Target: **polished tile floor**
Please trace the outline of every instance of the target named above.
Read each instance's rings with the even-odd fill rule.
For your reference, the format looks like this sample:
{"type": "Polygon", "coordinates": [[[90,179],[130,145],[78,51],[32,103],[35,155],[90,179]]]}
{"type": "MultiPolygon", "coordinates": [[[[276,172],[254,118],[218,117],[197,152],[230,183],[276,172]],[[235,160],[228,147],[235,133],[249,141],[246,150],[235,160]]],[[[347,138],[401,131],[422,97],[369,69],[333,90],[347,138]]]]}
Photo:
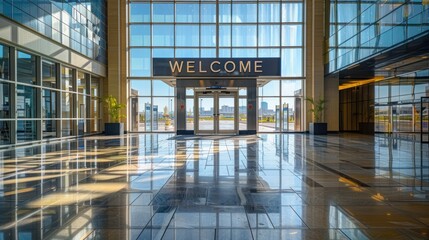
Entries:
{"type": "Polygon", "coordinates": [[[354,134],[315,136],[300,134],[271,134],[241,137],[183,137],[166,134],[134,134],[120,138],[99,136],[57,143],[0,151],[0,239],[246,239],[429,239],[429,146],[412,140],[382,135],[376,137],[354,134]]]}

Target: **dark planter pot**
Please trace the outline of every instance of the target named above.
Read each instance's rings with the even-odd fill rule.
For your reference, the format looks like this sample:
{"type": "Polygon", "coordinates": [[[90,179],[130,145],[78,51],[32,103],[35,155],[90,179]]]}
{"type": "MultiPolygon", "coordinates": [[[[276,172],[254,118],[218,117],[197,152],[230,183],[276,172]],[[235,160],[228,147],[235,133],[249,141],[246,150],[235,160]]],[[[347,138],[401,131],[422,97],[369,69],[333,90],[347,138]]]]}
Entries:
{"type": "Polygon", "coordinates": [[[124,133],[124,123],[105,123],[105,135],[123,135],[124,133]]]}
{"type": "Polygon", "coordinates": [[[364,134],[370,135],[374,135],[374,124],[376,123],[372,122],[360,122],[359,125],[359,133],[364,134]]]}
{"type": "Polygon", "coordinates": [[[327,135],[327,123],[312,123],[314,122],[310,123],[310,134],[315,135],[327,135]]]}

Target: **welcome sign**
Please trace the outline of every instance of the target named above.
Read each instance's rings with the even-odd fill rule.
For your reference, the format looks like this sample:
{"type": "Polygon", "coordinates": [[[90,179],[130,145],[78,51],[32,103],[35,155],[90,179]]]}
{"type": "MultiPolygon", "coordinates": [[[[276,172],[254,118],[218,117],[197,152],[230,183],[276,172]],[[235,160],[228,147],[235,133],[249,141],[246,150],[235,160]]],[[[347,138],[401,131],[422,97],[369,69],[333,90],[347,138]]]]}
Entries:
{"type": "Polygon", "coordinates": [[[202,58],[153,58],[153,76],[196,77],[249,77],[272,76],[281,76],[281,65],[280,58],[202,58]]]}

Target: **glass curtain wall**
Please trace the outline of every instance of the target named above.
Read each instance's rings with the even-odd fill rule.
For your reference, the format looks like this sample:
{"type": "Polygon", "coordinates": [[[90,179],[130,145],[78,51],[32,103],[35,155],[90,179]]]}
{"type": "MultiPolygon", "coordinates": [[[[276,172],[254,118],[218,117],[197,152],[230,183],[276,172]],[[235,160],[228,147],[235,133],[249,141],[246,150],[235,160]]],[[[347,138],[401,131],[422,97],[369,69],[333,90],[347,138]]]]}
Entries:
{"type": "Polygon", "coordinates": [[[420,118],[421,112],[427,111],[421,104],[421,97],[429,97],[429,70],[422,70],[407,74],[394,78],[356,87],[351,88],[340,91],[340,131],[358,131],[361,123],[371,123],[374,127],[374,132],[420,132],[421,127],[426,128],[428,126],[421,126],[420,118]]]}
{"type": "Polygon", "coordinates": [[[363,59],[376,54],[403,43],[410,39],[415,38],[422,34],[429,31],[429,5],[427,1],[404,1],[400,0],[392,1],[362,1],[330,0],[330,10],[329,47],[326,59],[328,59],[329,67],[329,72],[334,72],[363,59]]]}
{"type": "MultiPolygon", "coordinates": [[[[159,116],[160,108],[146,108],[139,102],[144,101],[151,106],[161,106],[166,104],[156,102],[160,96],[154,95],[157,91],[166,92],[169,85],[152,85],[151,92],[140,92],[135,96],[135,86],[139,80],[141,85],[149,85],[145,81],[151,82],[157,80],[152,75],[151,58],[211,58],[280,57],[282,61],[281,76],[276,82],[298,81],[302,83],[305,78],[303,68],[304,10],[302,1],[281,2],[277,1],[220,1],[208,0],[199,2],[189,1],[143,1],[129,1],[129,56],[130,104],[131,112],[142,112],[151,111],[145,116],[159,116]]],[[[141,114],[134,114],[132,118],[133,131],[156,131],[153,127],[153,121],[145,118],[143,126],[141,114]],[[149,130],[147,121],[152,122],[149,130]]],[[[280,91],[269,98],[278,103],[273,108],[284,104],[288,106],[295,102],[295,95],[284,95],[280,91]]],[[[301,130],[300,126],[295,126],[292,119],[285,120],[290,124],[283,124],[268,131],[282,131],[301,130]]],[[[188,110],[194,108],[186,105],[187,117],[194,114],[188,110]]],[[[194,104],[189,98],[185,104],[194,104]]],[[[240,100],[240,106],[247,106],[244,102],[240,100]]]]}
{"type": "Polygon", "coordinates": [[[100,120],[99,103],[99,79],[93,76],[59,64],[30,53],[18,50],[13,47],[0,44],[0,146],[31,141],[70,136],[82,135],[92,132],[100,132],[98,125],[100,120]],[[16,69],[10,69],[11,56],[16,56],[16,69]],[[16,79],[11,79],[12,71],[16,71],[16,79]],[[98,109],[94,114],[89,114],[92,108],[98,109]],[[88,99],[93,99],[90,104],[88,99]]]}

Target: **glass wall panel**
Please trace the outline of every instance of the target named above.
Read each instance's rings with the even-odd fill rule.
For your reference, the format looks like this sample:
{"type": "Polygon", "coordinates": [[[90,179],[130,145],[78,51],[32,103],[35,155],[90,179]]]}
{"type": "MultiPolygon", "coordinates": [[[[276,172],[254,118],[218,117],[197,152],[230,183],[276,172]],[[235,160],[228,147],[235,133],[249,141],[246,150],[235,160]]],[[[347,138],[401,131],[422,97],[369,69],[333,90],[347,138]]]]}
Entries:
{"type": "Polygon", "coordinates": [[[43,139],[53,138],[57,136],[57,120],[47,119],[42,121],[42,125],[43,139]]]}
{"type": "Polygon", "coordinates": [[[78,92],[82,94],[86,94],[87,92],[87,82],[89,82],[89,75],[82,72],[77,72],[77,86],[78,92]]]}
{"type": "Polygon", "coordinates": [[[247,130],[247,98],[240,98],[239,101],[239,130],[247,130]]]}
{"type": "Polygon", "coordinates": [[[148,3],[139,3],[133,2],[135,3],[130,3],[130,22],[150,22],[150,4],[148,3]]]}
{"type": "Polygon", "coordinates": [[[101,118],[100,117],[100,100],[97,98],[92,97],[91,99],[90,110],[90,118],[95,119],[101,118]]]}
{"type": "Polygon", "coordinates": [[[42,118],[54,118],[58,117],[57,114],[56,108],[58,93],[57,91],[52,91],[47,89],[43,89],[45,90],[42,90],[42,118]]]}
{"type": "Polygon", "coordinates": [[[278,48],[259,48],[258,51],[258,57],[262,57],[260,58],[267,57],[280,57],[280,49],[278,48]]]}
{"type": "Polygon", "coordinates": [[[263,86],[261,87],[259,87],[259,96],[280,96],[280,81],[278,80],[271,80],[263,86]]]}
{"type": "Polygon", "coordinates": [[[19,51],[17,53],[17,81],[20,82],[30,84],[36,84],[36,57],[32,55],[19,51]]]}
{"type": "Polygon", "coordinates": [[[232,51],[232,57],[237,58],[245,58],[247,57],[252,58],[257,56],[257,53],[256,48],[233,48],[232,51]]]}
{"type": "Polygon", "coordinates": [[[62,90],[73,91],[74,87],[74,84],[72,70],[73,69],[65,67],[61,67],[61,80],[62,90]]]}
{"type": "Polygon", "coordinates": [[[130,102],[131,110],[131,131],[137,132],[142,131],[151,131],[151,123],[152,119],[151,110],[152,109],[151,102],[150,98],[134,97],[130,99],[131,103],[130,102]]]}
{"type": "Polygon", "coordinates": [[[214,48],[202,48],[201,51],[201,58],[215,58],[216,56],[216,49],[214,48]]]}
{"type": "Polygon", "coordinates": [[[0,45],[0,79],[9,79],[9,66],[10,62],[9,55],[9,47],[2,45],[0,45]]]}
{"type": "Polygon", "coordinates": [[[154,24],[152,28],[152,42],[153,46],[174,46],[174,25],[168,25],[154,24]]]}
{"type": "Polygon", "coordinates": [[[216,25],[201,25],[201,46],[206,47],[215,47],[216,45],[216,25]]]}
{"type": "Polygon", "coordinates": [[[0,120],[0,145],[4,145],[12,143],[11,142],[11,125],[12,121],[4,121],[0,120]]]}
{"type": "Polygon", "coordinates": [[[150,46],[150,25],[146,24],[142,25],[130,25],[130,38],[129,43],[130,41],[130,46],[150,46]]]}
{"type": "Polygon", "coordinates": [[[73,104],[73,96],[74,94],[68,92],[64,92],[60,95],[62,95],[62,101],[61,99],[62,109],[62,115],[60,115],[64,118],[73,118],[73,104]]]}
{"type": "Polygon", "coordinates": [[[152,21],[155,22],[174,22],[174,4],[170,3],[153,3],[152,6],[152,21]]]}
{"type": "Polygon", "coordinates": [[[259,118],[258,116],[259,130],[261,132],[271,132],[280,131],[280,101],[279,97],[275,98],[259,97],[259,118]]]}
{"type": "Polygon", "coordinates": [[[132,48],[134,49],[130,49],[130,76],[150,76],[151,70],[151,66],[150,49],[136,48],[132,48]]]}
{"type": "Polygon", "coordinates": [[[261,46],[279,46],[280,44],[280,25],[259,25],[258,38],[258,45],[261,46]]]}
{"type": "Polygon", "coordinates": [[[86,96],[81,94],[79,94],[77,95],[78,103],[78,118],[86,118],[86,96]]]}
{"type": "Polygon", "coordinates": [[[27,86],[19,85],[17,85],[17,94],[16,105],[17,117],[20,118],[36,118],[37,109],[36,106],[36,88],[27,86]]]}
{"type": "MultiPolygon", "coordinates": [[[[199,46],[199,26],[197,25],[178,25],[180,24],[176,25],[176,46],[199,46]]],[[[172,32],[168,33],[171,34],[171,33],[172,32]]]]}
{"type": "Polygon", "coordinates": [[[231,4],[219,4],[219,21],[222,23],[230,23],[231,21],[231,4]]]}
{"type": "Polygon", "coordinates": [[[302,57],[302,49],[300,48],[284,48],[286,49],[282,49],[282,53],[281,57],[283,61],[282,61],[281,65],[282,63],[281,75],[287,77],[299,77],[303,76],[303,69],[302,64],[303,66],[302,57]]]}
{"type": "Polygon", "coordinates": [[[303,99],[300,97],[283,97],[282,99],[281,112],[283,126],[282,127],[282,131],[285,132],[289,132],[302,131],[301,122],[302,124],[302,116],[301,116],[303,105],[303,99]]]}
{"type": "Polygon", "coordinates": [[[177,48],[175,54],[176,58],[198,58],[199,56],[199,49],[197,48],[177,48]]]}
{"type": "Polygon", "coordinates": [[[153,58],[174,58],[174,48],[152,48],[152,54],[153,58]]]}
{"type": "Polygon", "coordinates": [[[176,22],[188,22],[193,23],[191,22],[198,23],[199,21],[199,4],[187,3],[177,3],[176,6],[176,22]]]}
{"type": "Polygon", "coordinates": [[[303,95],[302,86],[302,80],[283,80],[281,90],[282,88],[282,96],[301,96],[303,95]]]}
{"type": "Polygon", "coordinates": [[[194,99],[192,98],[187,98],[186,101],[186,130],[194,130],[194,99]]]}
{"type": "Polygon", "coordinates": [[[236,23],[240,23],[255,22],[257,21],[257,4],[251,4],[245,3],[247,4],[241,3],[236,3],[232,5],[232,21],[236,23]]]}
{"type": "Polygon", "coordinates": [[[276,23],[280,22],[280,4],[278,3],[260,3],[259,6],[259,13],[258,11],[259,16],[258,18],[259,22],[276,22],[276,23]]]}
{"type": "Polygon", "coordinates": [[[303,44],[302,40],[303,32],[302,25],[283,25],[282,28],[282,46],[302,46],[303,44]]]}
{"type": "Polygon", "coordinates": [[[11,107],[10,103],[11,99],[10,84],[8,83],[4,83],[0,82],[0,107],[1,105],[0,112],[0,119],[9,118],[11,118],[11,107]]]}
{"type": "Polygon", "coordinates": [[[17,141],[19,142],[23,142],[37,140],[36,131],[37,127],[36,126],[37,121],[33,120],[18,120],[17,123],[17,141]]]}
{"type": "Polygon", "coordinates": [[[206,23],[215,23],[216,21],[216,4],[201,4],[201,22],[206,23]]]}
{"type": "Polygon", "coordinates": [[[56,75],[57,73],[55,64],[47,61],[43,61],[42,64],[42,83],[43,87],[54,88],[58,88],[57,83],[56,75]]]}
{"type": "Polygon", "coordinates": [[[164,98],[166,97],[155,97],[153,98],[152,109],[152,123],[153,131],[174,131],[174,124],[175,120],[174,111],[174,98],[172,97],[164,98]]]}
{"type": "Polygon", "coordinates": [[[232,46],[243,47],[249,46],[253,46],[256,47],[257,43],[256,41],[257,37],[256,32],[257,34],[257,30],[256,25],[233,25],[232,30],[232,46]]]}
{"type": "Polygon", "coordinates": [[[131,96],[150,96],[151,94],[151,81],[149,80],[131,80],[131,96]]]}
{"type": "Polygon", "coordinates": [[[153,91],[152,95],[155,96],[174,96],[174,88],[171,86],[160,80],[153,80],[153,91]]]}
{"type": "Polygon", "coordinates": [[[91,79],[91,96],[99,97],[100,95],[100,91],[99,87],[100,83],[100,79],[94,76],[92,76],[91,79]]]}
{"type": "Polygon", "coordinates": [[[68,136],[72,136],[73,134],[73,122],[75,121],[71,120],[62,120],[61,127],[62,136],[64,137],[68,136]]]}
{"type": "Polygon", "coordinates": [[[281,12],[282,14],[282,21],[285,22],[303,22],[303,4],[301,3],[283,3],[281,12]]]}
{"type": "Polygon", "coordinates": [[[220,25],[219,28],[219,45],[223,47],[227,47],[231,46],[231,25],[220,25]]]}

